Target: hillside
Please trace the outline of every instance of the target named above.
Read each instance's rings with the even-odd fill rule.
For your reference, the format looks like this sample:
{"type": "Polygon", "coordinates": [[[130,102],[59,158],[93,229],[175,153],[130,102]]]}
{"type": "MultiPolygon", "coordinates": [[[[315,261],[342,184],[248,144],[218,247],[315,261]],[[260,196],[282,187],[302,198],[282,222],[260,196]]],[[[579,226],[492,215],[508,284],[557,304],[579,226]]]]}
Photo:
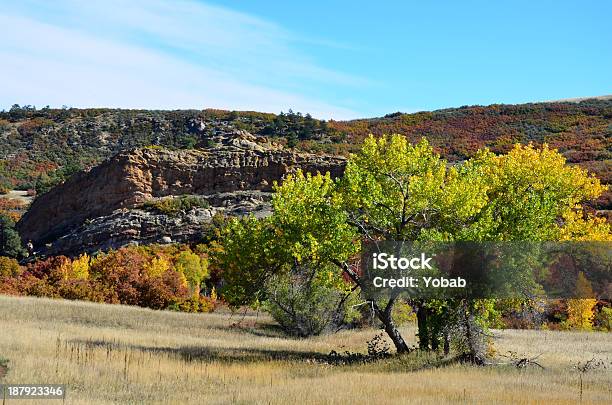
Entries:
{"type": "MultiPolygon", "coordinates": [[[[14,107],[9,112],[0,112],[0,189],[36,189],[40,194],[82,168],[91,167],[120,151],[137,147],[156,145],[179,149],[209,146],[212,137],[230,134],[243,130],[255,135],[270,137],[301,150],[345,155],[354,149],[367,134],[401,133],[414,140],[424,136],[450,161],[464,160],[480,148],[488,147],[497,152],[507,151],[513,143],[546,142],[560,150],[570,163],[579,164],[593,172],[606,183],[612,183],[612,99],[604,97],[589,100],[511,105],[472,106],[409,114],[395,113],[384,117],[349,121],[321,121],[299,113],[275,114],[210,110],[155,111],[99,109],[35,109],[31,107],[14,107]]],[[[598,209],[609,210],[612,206],[612,195],[609,191],[596,205],[598,209]]]]}

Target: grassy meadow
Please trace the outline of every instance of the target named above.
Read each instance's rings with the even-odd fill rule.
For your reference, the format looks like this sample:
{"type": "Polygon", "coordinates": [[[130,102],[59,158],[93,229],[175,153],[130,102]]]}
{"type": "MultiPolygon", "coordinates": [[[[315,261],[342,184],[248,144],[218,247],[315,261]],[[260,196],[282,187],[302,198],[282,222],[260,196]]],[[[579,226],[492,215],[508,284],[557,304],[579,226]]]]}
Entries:
{"type": "MultiPolygon", "coordinates": [[[[440,361],[436,357],[415,354],[365,364],[331,365],[324,360],[330,351],[366,352],[366,342],[380,331],[373,329],[343,331],[336,334],[301,340],[283,336],[266,315],[221,313],[190,314],[70,301],[0,296],[0,366],[7,359],[8,370],[0,371],[0,383],[62,383],[68,386],[66,404],[157,403],[259,403],[263,404],[310,403],[381,403],[544,403],[569,404],[581,401],[580,385],[581,375],[574,365],[595,358],[607,363],[607,369],[601,368],[582,373],[582,403],[612,403],[612,334],[602,333],[516,330],[495,331],[497,353],[503,354],[513,350],[523,357],[540,356],[537,361],[546,368],[532,367],[521,369],[506,364],[478,367],[440,361]]],[[[403,333],[414,343],[414,327],[405,327],[403,333]]],[[[26,405],[25,399],[5,402],[26,405]]],[[[508,362],[507,358],[499,356],[499,363],[508,362]]]]}

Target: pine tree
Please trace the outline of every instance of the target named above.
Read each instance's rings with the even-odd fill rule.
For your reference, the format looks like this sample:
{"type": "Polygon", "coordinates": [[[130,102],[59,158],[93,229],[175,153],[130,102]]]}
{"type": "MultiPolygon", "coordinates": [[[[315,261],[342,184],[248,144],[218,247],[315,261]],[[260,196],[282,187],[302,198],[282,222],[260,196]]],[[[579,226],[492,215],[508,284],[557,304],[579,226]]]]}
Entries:
{"type": "Polygon", "coordinates": [[[11,218],[5,215],[0,215],[0,256],[6,256],[16,258],[20,258],[25,256],[25,251],[22,245],[20,236],[15,229],[15,224],[11,218]]]}

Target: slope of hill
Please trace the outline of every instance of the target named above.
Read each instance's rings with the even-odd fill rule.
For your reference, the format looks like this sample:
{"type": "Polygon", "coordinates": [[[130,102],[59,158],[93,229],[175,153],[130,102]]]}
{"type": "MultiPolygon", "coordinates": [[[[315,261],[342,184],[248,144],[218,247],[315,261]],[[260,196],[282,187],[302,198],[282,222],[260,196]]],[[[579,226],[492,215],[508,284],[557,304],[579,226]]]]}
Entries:
{"type": "MultiPolygon", "coordinates": [[[[324,152],[343,155],[354,150],[367,134],[402,133],[415,141],[424,136],[451,162],[468,158],[479,148],[488,147],[497,152],[505,152],[515,143],[548,143],[561,151],[570,163],[580,164],[593,172],[606,183],[612,183],[612,100],[605,97],[573,102],[554,102],[511,105],[470,106],[409,114],[395,113],[384,117],[349,121],[320,121],[299,113],[275,114],[210,110],[153,111],[98,109],[35,109],[31,107],[13,108],[9,111],[0,113],[0,189],[35,189],[42,193],[82,168],[90,167],[123,150],[141,146],[157,145],[178,149],[207,146],[212,137],[244,130],[256,135],[272,137],[283,143],[311,152],[324,152]]],[[[597,204],[598,209],[612,209],[612,195],[609,191],[597,204]]]]}

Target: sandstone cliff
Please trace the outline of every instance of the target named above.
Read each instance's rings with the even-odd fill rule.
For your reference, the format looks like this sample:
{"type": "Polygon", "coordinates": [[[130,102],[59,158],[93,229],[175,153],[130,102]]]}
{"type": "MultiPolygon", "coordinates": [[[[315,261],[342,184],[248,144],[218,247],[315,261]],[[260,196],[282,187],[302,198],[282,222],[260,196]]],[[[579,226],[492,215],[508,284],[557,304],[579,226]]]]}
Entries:
{"type": "Polygon", "coordinates": [[[171,150],[160,148],[140,148],[120,153],[87,172],[81,172],[36,199],[29,210],[18,223],[17,228],[24,240],[32,240],[37,249],[47,254],[72,253],[81,250],[116,247],[131,242],[145,243],[154,242],[166,235],[176,235],[173,240],[188,240],[196,235],[199,224],[208,220],[219,210],[236,215],[263,209],[274,182],[298,167],[309,172],[330,172],[334,177],[342,174],[345,163],[343,158],[291,152],[263,138],[241,132],[233,135],[211,139],[210,147],[190,150],[171,150]],[[183,213],[173,220],[139,210],[143,202],[158,198],[178,195],[201,195],[211,203],[210,209],[183,213]],[[251,190],[249,195],[239,193],[251,190]]]}

